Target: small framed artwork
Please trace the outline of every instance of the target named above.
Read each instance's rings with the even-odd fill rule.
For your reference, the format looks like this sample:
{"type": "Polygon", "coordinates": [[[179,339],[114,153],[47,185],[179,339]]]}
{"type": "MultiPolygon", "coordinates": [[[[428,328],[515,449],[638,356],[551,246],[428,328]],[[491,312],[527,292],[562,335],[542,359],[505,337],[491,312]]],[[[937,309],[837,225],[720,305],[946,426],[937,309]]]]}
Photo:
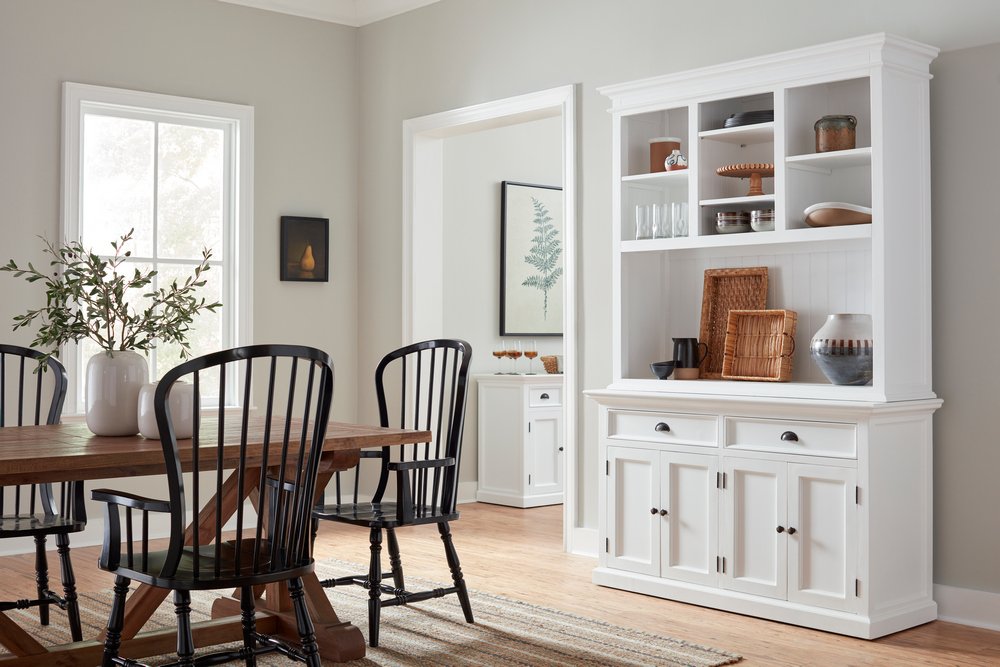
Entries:
{"type": "Polygon", "coordinates": [[[502,181],[501,186],[500,332],[500,336],[562,336],[563,304],[563,197],[561,187],[502,181]]]}
{"type": "Polygon", "coordinates": [[[280,216],[280,281],[298,281],[329,282],[329,219],[321,218],[290,216],[280,216]]]}

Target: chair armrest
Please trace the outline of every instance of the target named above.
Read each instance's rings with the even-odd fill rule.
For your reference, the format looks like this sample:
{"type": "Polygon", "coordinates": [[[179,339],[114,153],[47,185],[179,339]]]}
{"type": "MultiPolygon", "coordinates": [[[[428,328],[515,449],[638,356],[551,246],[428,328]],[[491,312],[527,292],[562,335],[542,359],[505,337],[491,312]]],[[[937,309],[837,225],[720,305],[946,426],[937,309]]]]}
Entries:
{"type": "Polygon", "coordinates": [[[153,499],[126,492],[118,491],[107,489],[96,489],[92,491],[92,499],[99,502],[103,502],[109,505],[117,505],[145,511],[168,513],[170,512],[170,505],[168,501],[153,499]]]}
{"type": "Polygon", "coordinates": [[[387,468],[391,471],[402,471],[419,469],[448,467],[455,464],[455,458],[451,457],[445,457],[447,458],[411,461],[391,462],[387,464],[387,468]]]}

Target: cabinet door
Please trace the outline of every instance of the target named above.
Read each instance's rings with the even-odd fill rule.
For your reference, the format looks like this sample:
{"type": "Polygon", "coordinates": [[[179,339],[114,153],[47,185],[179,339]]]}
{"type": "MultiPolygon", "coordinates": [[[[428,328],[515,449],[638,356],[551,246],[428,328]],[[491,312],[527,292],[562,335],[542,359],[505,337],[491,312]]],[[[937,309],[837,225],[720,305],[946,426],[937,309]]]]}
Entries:
{"type": "Polygon", "coordinates": [[[608,447],[607,510],[607,566],[657,577],[660,573],[660,526],[658,481],[659,477],[660,453],[655,451],[618,447],[608,447]]]}
{"type": "Polygon", "coordinates": [[[721,585],[726,588],[752,594],[784,599],[786,595],[786,575],[787,539],[786,506],[787,479],[786,462],[727,458],[725,462],[726,487],[723,492],[723,559],[721,585]]]}
{"type": "Polygon", "coordinates": [[[788,601],[844,611],[855,611],[857,508],[855,500],[856,473],[853,469],[793,464],[788,464],[788,525],[796,530],[788,536],[788,601]]]}
{"type": "Polygon", "coordinates": [[[661,456],[661,478],[660,487],[661,509],[668,512],[660,519],[662,576],[712,586],[717,585],[716,559],[718,555],[718,491],[716,483],[719,459],[715,456],[663,452],[661,456]]]}
{"type": "MultiPolygon", "coordinates": [[[[558,410],[550,411],[530,410],[529,415],[526,458],[528,466],[528,495],[562,494],[563,489],[562,480],[563,456],[562,413],[558,410]]],[[[561,498],[553,498],[553,502],[561,502],[561,498]]]]}

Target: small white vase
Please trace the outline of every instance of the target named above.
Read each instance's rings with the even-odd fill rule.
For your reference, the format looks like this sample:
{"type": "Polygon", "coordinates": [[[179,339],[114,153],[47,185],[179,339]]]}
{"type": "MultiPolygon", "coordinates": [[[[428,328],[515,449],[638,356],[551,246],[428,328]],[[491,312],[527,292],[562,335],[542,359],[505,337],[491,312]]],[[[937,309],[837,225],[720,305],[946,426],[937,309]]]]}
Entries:
{"type": "Polygon", "coordinates": [[[139,432],[136,408],[139,390],[149,379],[148,366],[145,357],[133,351],[103,351],[94,355],[88,362],[86,373],[86,424],[94,434],[101,436],[123,436],[134,435],[139,432]]]}
{"type": "MultiPolygon", "coordinates": [[[[191,438],[193,433],[193,412],[194,386],[188,382],[178,381],[173,385],[168,401],[170,408],[170,412],[176,438],[181,439],[191,438]]],[[[142,385],[138,396],[137,415],[140,435],[148,439],[161,439],[156,419],[154,405],[154,398],[158,382],[142,385]]]]}

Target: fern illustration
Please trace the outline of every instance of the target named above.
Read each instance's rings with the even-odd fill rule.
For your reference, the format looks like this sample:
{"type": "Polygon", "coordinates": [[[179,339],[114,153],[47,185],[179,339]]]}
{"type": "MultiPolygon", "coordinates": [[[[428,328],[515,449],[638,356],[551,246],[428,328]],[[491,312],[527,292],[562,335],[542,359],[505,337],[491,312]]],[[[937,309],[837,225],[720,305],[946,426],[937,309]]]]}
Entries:
{"type": "Polygon", "coordinates": [[[534,226],[535,232],[529,252],[524,258],[525,262],[537,271],[522,282],[523,286],[536,288],[542,291],[544,296],[543,311],[543,319],[547,319],[548,294],[556,285],[564,269],[558,265],[562,250],[560,245],[559,234],[545,205],[532,196],[532,204],[534,208],[534,226]]]}

